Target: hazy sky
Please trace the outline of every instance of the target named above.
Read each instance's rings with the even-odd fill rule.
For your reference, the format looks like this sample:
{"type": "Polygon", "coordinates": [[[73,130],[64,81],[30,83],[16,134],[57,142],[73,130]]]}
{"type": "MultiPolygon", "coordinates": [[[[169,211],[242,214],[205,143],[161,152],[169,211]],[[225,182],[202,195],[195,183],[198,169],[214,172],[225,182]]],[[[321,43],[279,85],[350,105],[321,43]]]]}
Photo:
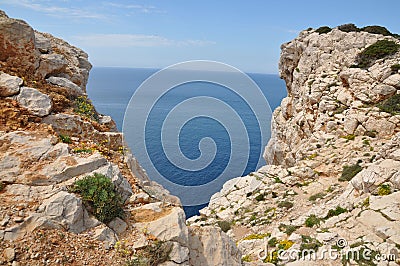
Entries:
{"type": "Polygon", "coordinates": [[[252,0],[245,1],[205,0],[199,1],[179,0],[96,1],[70,0],[0,0],[0,6],[9,16],[25,20],[37,30],[47,32],[64,39],[88,52],[92,63],[96,66],[151,67],[159,68],[183,61],[195,59],[215,60],[230,64],[244,71],[250,72],[277,73],[280,44],[296,37],[298,32],[309,27],[318,27],[323,25],[334,26],[352,22],[359,26],[372,25],[386,26],[390,31],[400,33],[400,1],[395,0],[345,1],[334,0],[330,1],[273,1],[252,0]]]}

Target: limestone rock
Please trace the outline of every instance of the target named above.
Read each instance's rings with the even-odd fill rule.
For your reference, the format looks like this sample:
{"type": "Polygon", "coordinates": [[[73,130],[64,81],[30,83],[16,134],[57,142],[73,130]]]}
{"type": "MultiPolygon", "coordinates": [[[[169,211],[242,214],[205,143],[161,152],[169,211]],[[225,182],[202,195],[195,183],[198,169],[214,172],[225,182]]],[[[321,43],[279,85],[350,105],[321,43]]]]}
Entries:
{"type": "Polygon", "coordinates": [[[52,76],[48,78],[45,80],[51,84],[67,88],[71,89],[71,93],[81,95],[85,93],[84,92],[81,88],[74,83],[67,79],[62,77],[56,77],[52,76]]]}
{"type": "Polygon", "coordinates": [[[241,265],[241,254],[232,240],[218,228],[209,226],[204,227],[189,227],[190,233],[189,232],[190,265],[197,266],[210,266],[214,265],[227,266],[232,266],[241,265]]]}
{"type": "Polygon", "coordinates": [[[15,250],[12,248],[6,248],[3,252],[4,259],[8,262],[12,262],[15,258],[15,250]]]}
{"type": "Polygon", "coordinates": [[[55,221],[60,223],[64,226],[70,231],[75,233],[79,233],[96,226],[100,224],[98,220],[90,216],[84,206],[81,199],[72,194],[62,191],[43,202],[39,209],[39,212],[42,212],[47,219],[55,221]]]}
{"type": "Polygon", "coordinates": [[[66,61],[64,56],[60,54],[56,54],[52,53],[54,54],[42,54],[40,57],[40,63],[39,67],[37,71],[38,75],[42,78],[49,77],[47,76],[59,74],[65,72],[65,69],[67,65],[67,61],[66,61]]]}
{"type": "Polygon", "coordinates": [[[52,107],[52,103],[49,97],[45,94],[44,94],[33,88],[26,87],[22,87],[20,92],[16,98],[19,103],[21,106],[26,108],[33,114],[37,115],[41,117],[48,115],[50,112],[52,107]]]}
{"type": "Polygon", "coordinates": [[[164,241],[173,241],[178,243],[183,246],[188,246],[188,230],[185,223],[185,215],[183,211],[180,207],[174,207],[163,216],[157,219],[152,221],[136,223],[135,226],[140,230],[146,230],[147,232],[164,241]]]}
{"type": "Polygon", "coordinates": [[[108,223],[108,227],[110,228],[118,235],[122,233],[127,229],[128,225],[123,220],[118,217],[117,217],[112,220],[112,221],[108,223]]]}
{"type": "Polygon", "coordinates": [[[23,83],[22,79],[18,77],[9,75],[5,73],[0,72],[0,96],[2,97],[11,96],[19,93],[20,89],[20,87],[23,83]]]}
{"type": "Polygon", "coordinates": [[[45,37],[42,33],[35,31],[34,36],[35,34],[35,45],[38,50],[42,53],[46,54],[50,52],[51,52],[51,44],[49,39],[45,37]]]}

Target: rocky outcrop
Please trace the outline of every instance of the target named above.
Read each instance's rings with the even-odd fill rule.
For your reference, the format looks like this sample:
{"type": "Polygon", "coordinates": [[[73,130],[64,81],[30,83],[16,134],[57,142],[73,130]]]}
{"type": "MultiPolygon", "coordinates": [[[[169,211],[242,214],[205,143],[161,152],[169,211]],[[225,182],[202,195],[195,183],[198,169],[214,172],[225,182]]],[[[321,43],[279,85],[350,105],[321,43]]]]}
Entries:
{"type": "MultiPolygon", "coordinates": [[[[93,260],[100,264],[121,265],[139,262],[148,265],[199,265],[190,259],[191,243],[188,232],[185,215],[179,200],[160,185],[150,179],[127,148],[111,117],[99,114],[86,96],[86,84],[91,66],[86,53],[62,40],[45,33],[36,32],[24,21],[10,18],[0,10],[0,120],[0,126],[0,238],[0,264],[35,265],[42,259],[44,264],[93,264],[93,260]],[[73,190],[75,182],[89,177],[102,176],[110,181],[113,191],[101,194],[102,199],[115,192],[124,209],[115,217],[99,218],[91,197],[86,197],[73,190]],[[87,254],[87,261],[79,261],[87,254]],[[24,248],[29,244],[29,252],[24,248]]],[[[209,264],[241,261],[233,242],[217,228],[212,228],[212,235],[201,234],[195,245],[195,253],[204,256],[214,256],[213,260],[202,261],[209,264]],[[212,249],[213,241],[222,241],[216,250],[212,249]],[[207,249],[200,248],[202,242],[207,249]]]]}
{"type": "MultiPolygon", "coordinates": [[[[378,257],[365,260],[380,265],[394,265],[399,262],[399,217],[400,207],[398,203],[400,158],[400,116],[398,108],[399,84],[399,72],[395,65],[399,63],[400,51],[377,59],[364,68],[357,67],[360,52],[380,40],[387,40],[400,45],[399,40],[392,36],[376,34],[361,31],[345,32],[336,28],[326,33],[319,33],[314,30],[302,31],[294,41],[283,44],[279,66],[280,75],[286,82],[288,95],[274,112],[272,124],[272,136],[265,150],[264,156],[268,165],[247,176],[233,179],[224,184],[223,189],[212,197],[208,206],[200,211],[201,216],[188,219],[190,226],[204,226],[229,223],[227,234],[235,240],[248,265],[306,265],[338,265],[340,259],[346,260],[342,255],[359,250],[366,250],[391,257],[390,261],[378,261],[378,257]],[[303,249],[312,248],[317,258],[323,258],[323,252],[337,247],[342,248],[339,259],[318,259],[284,256],[278,258],[278,250],[286,254],[300,254],[303,249]]],[[[358,259],[351,258],[352,263],[363,263],[358,259]]]]}

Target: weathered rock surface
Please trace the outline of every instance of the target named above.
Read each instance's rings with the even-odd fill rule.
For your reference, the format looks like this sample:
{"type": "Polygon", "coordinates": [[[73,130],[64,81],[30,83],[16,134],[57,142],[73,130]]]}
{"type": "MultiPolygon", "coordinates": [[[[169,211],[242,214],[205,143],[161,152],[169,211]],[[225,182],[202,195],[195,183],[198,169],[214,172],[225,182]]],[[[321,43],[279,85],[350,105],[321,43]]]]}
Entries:
{"type": "Polygon", "coordinates": [[[208,226],[209,227],[190,227],[189,237],[190,253],[190,265],[213,265],[230,266],[241,265],[241,254],[236,246],[228,236],[217,228],[208,226]]]}
{"type": "Polygon", "coordinates": [[[20,87],[23,83],[22,79],[18,77],[9,75],[5,73],[0,73],[0,96],[2,97],[11,96],[19,93],[20,89],[20,87]]]}
{"type": "Polygon", "coordinates": [[[33,114],[37,115],[41,117],[48,115],[50,112],[52,107],[52,103],[50,98],[48,95],[44,94],[33,88],[26,87],[22,87],[20,92],[17,96],[16,98],[20,105],[23,107],[27,109],[33,114]]]}

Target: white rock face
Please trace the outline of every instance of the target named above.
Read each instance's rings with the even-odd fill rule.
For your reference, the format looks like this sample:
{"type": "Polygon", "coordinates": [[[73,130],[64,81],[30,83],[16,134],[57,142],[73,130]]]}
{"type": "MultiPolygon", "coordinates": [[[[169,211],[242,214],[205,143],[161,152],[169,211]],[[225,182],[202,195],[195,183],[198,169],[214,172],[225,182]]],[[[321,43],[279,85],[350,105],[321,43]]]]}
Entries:
{"type": "Polygon", "coordinates": [[[20,87],[23,83],[22,79],[18,77],[9,75],[1,72],[0,75],[0,96],[3,97],[11,96],[19,93],[20,89],[20,87]]]}
{"type": "Polygon", "coordinates": [[[37,115],[41,117],[48,115],[51,112],[52,104],[51,100],[48,95],[44,94],[33,88],[26,87],[22,87],[20,92],[16,98],[19,104],[27,109],[33,114],[37,115]]]}
{"type": "Polygon", "coordinates": [[[71,89],[71,90],[73,93],[81,95],[84,94],[84,91],[78,86],[77,85],[66,78],[60,77],[50,77],[45,80],[51,84],[67,88],[71,89]]]}
{"type": "Polygon", "coordinates": [[[190,265],[197,266],[210,266],[214,265],[231,266],[241,265],[241,254],[230,238],[218,228],[208,226],[206,227],[190,227],[189,239],[190,257],[190,265]]]}

